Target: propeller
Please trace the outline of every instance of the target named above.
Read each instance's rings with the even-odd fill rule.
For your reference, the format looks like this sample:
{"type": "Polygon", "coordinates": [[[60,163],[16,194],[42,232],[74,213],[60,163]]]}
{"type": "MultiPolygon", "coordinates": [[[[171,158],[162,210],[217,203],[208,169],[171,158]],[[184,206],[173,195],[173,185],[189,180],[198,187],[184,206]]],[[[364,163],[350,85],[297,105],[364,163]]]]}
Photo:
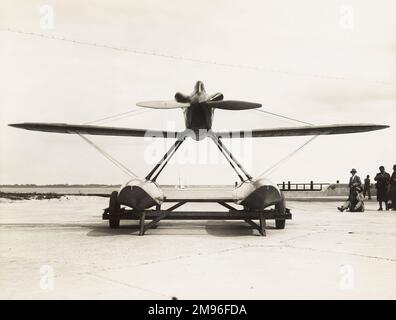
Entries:
{"type": "MultiPolygon", "coordinates": [[[[223,100],[219,101],[206,101],[200,104],[213,108],[228,110],[245,110],[249,109],[260,108],[261,104],[249,102],[232,100],[223,100]]],[[[140,107],[159,109],[187,108],[192,105],[189,103],[183,103],[175,101],[169,100],[171,101],[152,101],[138,102],[136,105],[140,107]]]]}
{"type": "Polygon", "coordinates": [[[168,100],[170,101],[151,101],[139,102],[135,104],[140,107],[159,109],[167,109],[182,108],[186,108],[190,106],[190,103],[182,103],[172,100],[168,100]]]}
{"type": "Polygon", "coordinates": [[[231,100],[222,100],[220,101],[206,101],[205,104],[213,108],[228,110],[243,110],[259,108],[262,106],[261,104],[243,101],[231,100]]]}

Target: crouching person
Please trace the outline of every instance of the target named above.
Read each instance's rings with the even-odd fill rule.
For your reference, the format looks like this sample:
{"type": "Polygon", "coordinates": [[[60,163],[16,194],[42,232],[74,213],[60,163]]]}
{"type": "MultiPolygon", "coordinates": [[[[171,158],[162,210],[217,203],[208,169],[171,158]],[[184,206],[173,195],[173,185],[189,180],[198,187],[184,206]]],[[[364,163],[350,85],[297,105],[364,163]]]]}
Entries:
{"type": "Polygon", "coordinates": [[[359,186],[355,186],[357,187],[354,187],[348,198],[348,199],[341,207],[337,207],[337,209],[341,212],[345,211],[354,212],[364,212],[364,196],[362,193],[362,188],[359,186]]]}
{"type": "Polygon", "coordinates": [[[364,199],[365,199],[361,188],[358,187],[356,191],[356,197],[355,202],[356,202],[354,207],[352,211],[351,209],[350,211],[357,212],[364,212],[364,199]]]}

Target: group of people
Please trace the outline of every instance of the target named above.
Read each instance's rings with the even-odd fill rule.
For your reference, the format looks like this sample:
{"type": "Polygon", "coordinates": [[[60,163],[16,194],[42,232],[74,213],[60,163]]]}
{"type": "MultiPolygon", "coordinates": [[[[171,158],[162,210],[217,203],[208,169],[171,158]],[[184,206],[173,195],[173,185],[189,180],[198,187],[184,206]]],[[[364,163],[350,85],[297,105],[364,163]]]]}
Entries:
{"type": "MultiPolygon", "coordinates": [[[[376,181],[375,185],[377,192],[377,200],[379,203],[379,211],[384,210],[396,210],[396,165],[394,165],[392,175],[386,172],[384,166],[379,167],[380,172],[376,174],[374,180],[376,181]]],[[[337,207],[338,211],[364,212],[364,200],[367,194],[369,200],[371,198],[371,190],[370,192],[371,184],[370,177],[368,174],[366,177],[363,185],[360,178],[357,174],[356,169],[352,169],[349,184],[349,195],[347,200],[341,207],[337,207]]]]}

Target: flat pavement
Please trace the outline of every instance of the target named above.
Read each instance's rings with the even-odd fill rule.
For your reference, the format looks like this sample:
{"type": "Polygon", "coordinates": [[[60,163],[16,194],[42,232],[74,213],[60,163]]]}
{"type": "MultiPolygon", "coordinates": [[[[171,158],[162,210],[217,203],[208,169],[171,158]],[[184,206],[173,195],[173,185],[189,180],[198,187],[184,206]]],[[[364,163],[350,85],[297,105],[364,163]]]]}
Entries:
{"type": "MultiPolygon", "coordinates": [[[[138,236],[136,221],[121,222],[120,230],[109,229],[106,221],[101,220],[102,209],[107,206],[107,198],[70,196],[59,199],[13,201],[0,198],[0,299],[172,299],[273,299],[277,298],[294,299],[396,299],[396,212],[376,212],[376,202],[367,202],[365,213],[339,213],[336,209],[338,202],[311,202],[289,201],[288,205],[293,215],[293,220],[287,221],[286,230],[271,229],[272,221],[266,237],[262,237],[246,223],[237,221],[162,221],[157,229],[149,230],[145,236],[138,236]]],[[[192,204],[189,209],[204,210],[214,209],[212,204],[192,204]]]]}

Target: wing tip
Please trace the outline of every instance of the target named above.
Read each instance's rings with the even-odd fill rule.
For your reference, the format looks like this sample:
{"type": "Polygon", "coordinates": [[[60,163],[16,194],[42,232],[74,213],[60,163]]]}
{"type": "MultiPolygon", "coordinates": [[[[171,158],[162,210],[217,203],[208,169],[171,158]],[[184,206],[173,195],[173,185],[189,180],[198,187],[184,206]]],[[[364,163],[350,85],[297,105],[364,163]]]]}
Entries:
{"type": "Polygon", "coordinates": [[[24,128],[24,123],[11,123],[13,124],[8,124],[8,126],[18,128],[24,128]]]}
{"type": "Polygon", "coordinates": [[[390,128],[390,125],[376,124],[368,124],[370,125],[366,125],[371,129],[367,131],[370,131],[381,130],[385,129],[390,128]]]}

